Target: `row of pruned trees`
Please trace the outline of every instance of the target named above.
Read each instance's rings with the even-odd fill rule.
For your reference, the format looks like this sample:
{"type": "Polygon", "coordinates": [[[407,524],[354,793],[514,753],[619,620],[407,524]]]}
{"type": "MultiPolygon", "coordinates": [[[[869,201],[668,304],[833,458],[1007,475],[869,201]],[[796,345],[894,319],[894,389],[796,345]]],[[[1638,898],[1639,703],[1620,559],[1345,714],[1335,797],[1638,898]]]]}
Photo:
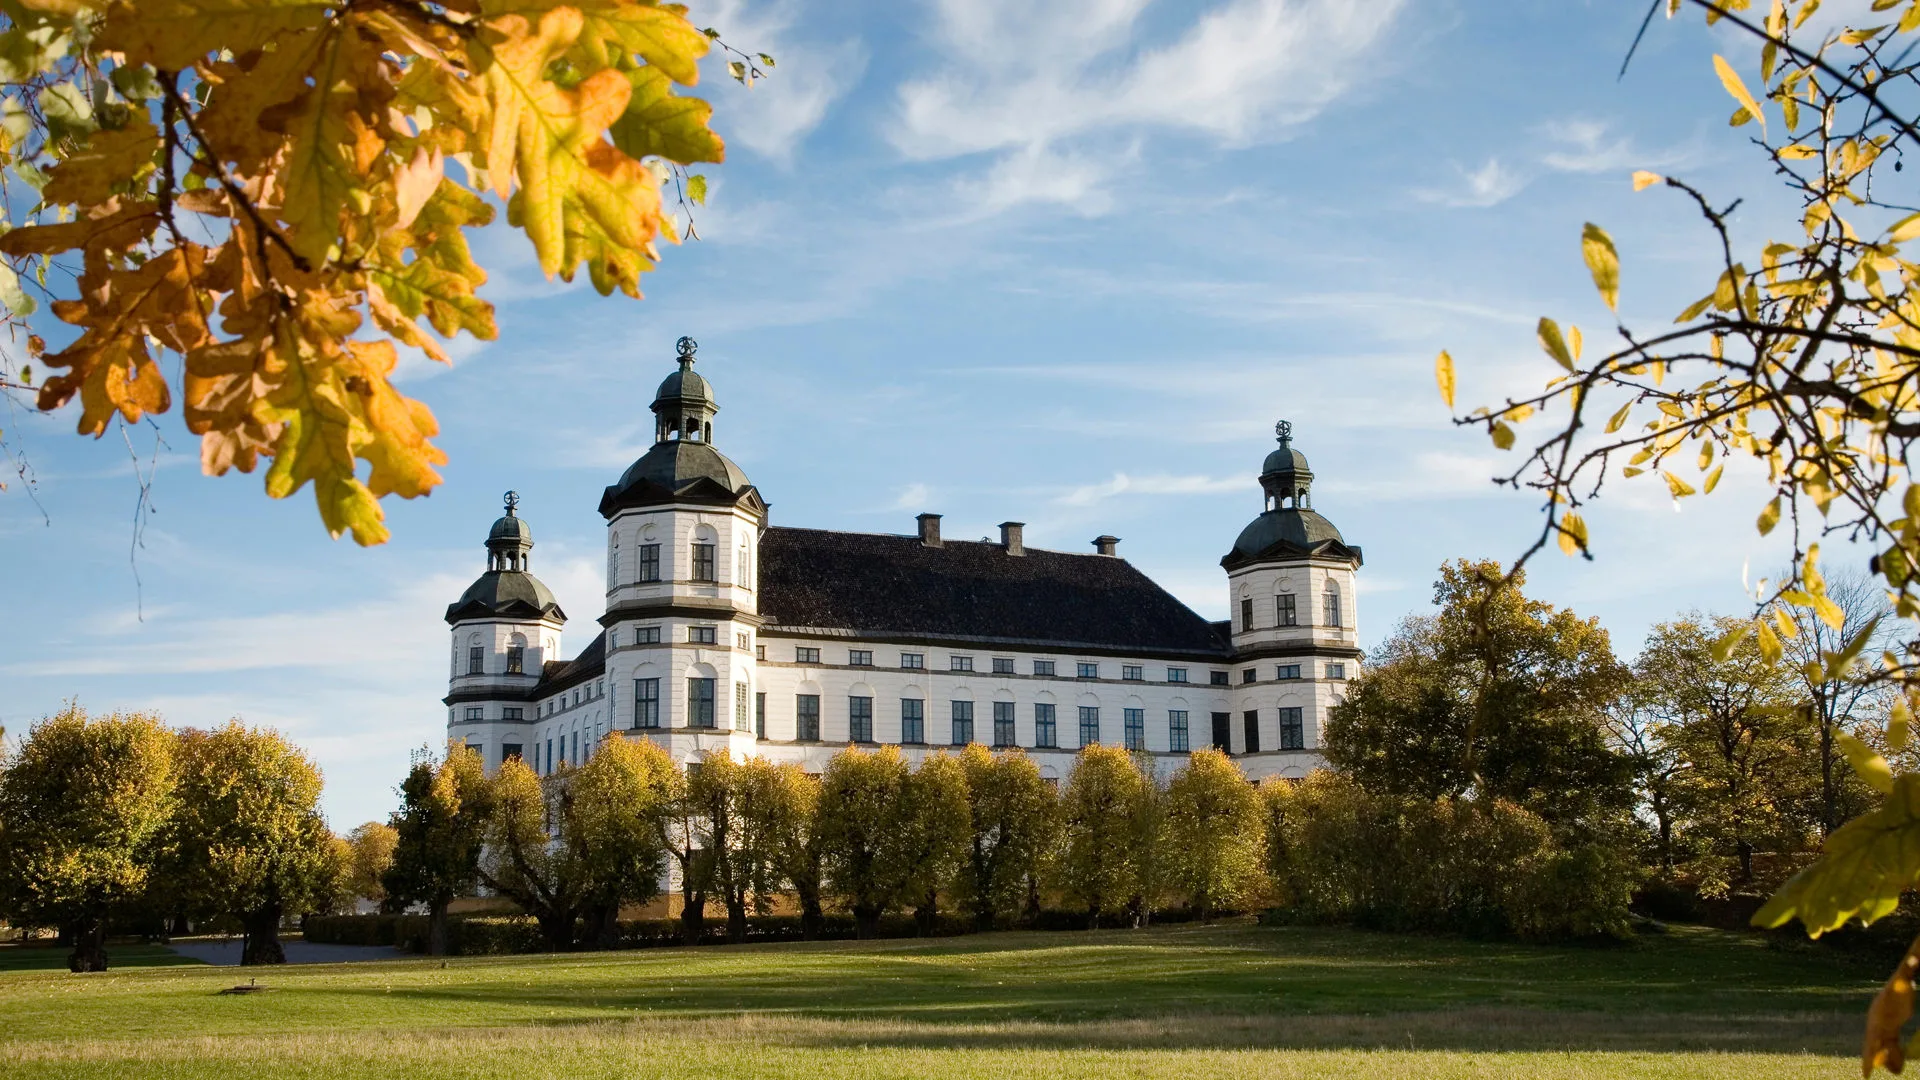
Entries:
{"type": "Polygon", "coordinates": [[[393,838],[381,827],[362,828],[351,839],[332,836],[318,809],[322,774],[302,752],[276,733],[235,722],[214,730],[169,730],[155,715],[139,713],[90,716],[75,703],[34,725],[13,753],[0,753],[0,918],[14,926],[55,928],[74,945],[69,964],[74,971],[104,971],[109,928],[174,928],[188,922],[221,922],[243,933],[243,963],[283,962],[278,932],[285,917],[340,908],[370,889],[393,838]]]}
{"type": "Polygon", "coordinates": [[[895,748],[843,750],[818,777],[756,757],[737,760],[721,750],[683,772],[656,745],[615,735],[584,763],[542,777],[515,760],[488,776],[474,751],[454,744],[443,761],[418,763],[403,785],[404,806],[392,819],[399,841],[384,883],[391,904],[424,903],[430,912],[429,949],[445,949],[447,909],[454,899],[482,888],[512,900],[536,920],[550,948],[610,945],[621,906],[655,900],[667,879],[677,883],[685,939],[699,941],[710,903],[724,908],[730,938],[744,939],[750,914],[769,912],[786,897],[798,906],[804,932],[817,935],[829,904],[851,912],[860,936],[871,936],[887,913],[908,910],[930,932],[943,903],[954,905],[982,930],[1038,914],[1044,895],[1058,897],[1098,921],[1122,916],[1139,922],[1162,903],[1189,904],[1204,914],[1262,898],[1268,878],[1261,796],[1225,754],[1198,751],[1169,779],[1156,776],[1151,761],[1108,746],[1084,749],[1059,790],[1026,755],[971,746],[954,753],[934,752],[915,767],[895,748]]]}

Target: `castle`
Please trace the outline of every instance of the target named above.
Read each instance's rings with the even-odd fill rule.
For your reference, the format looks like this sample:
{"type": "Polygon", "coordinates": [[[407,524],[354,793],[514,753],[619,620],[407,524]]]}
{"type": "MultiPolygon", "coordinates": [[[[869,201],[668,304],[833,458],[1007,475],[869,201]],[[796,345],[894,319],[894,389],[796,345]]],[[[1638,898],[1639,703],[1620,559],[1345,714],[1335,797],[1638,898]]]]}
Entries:
{"type": "Polygon", "coordinates": [[[562,659],[566,614],[528,565],[533,536],[512,492],[487,537],[488,568],[445,613],[452,637],[448,737],[476,748],[490,767],[518,755],[543,774],[586,757],[611,730],[654,740],[684,764],[720,748],[819,770],[847,745],[898,744],[913,758],[929,749],[977,743],[1025,750],[1049,777],[1063,777],[1079,747],[1098,742],[1144,752],[1164,763],[1206,744],[1230,752],[1251,778],[1302,776],[1317,765],[1320,728],[1358,666],[1355,581],[1362,553],[1310,506],[1311,471],[1284,423],[1258,477],[1265,504],[1222,560],[1232,619],[1209,623],[1117,555],[1117,537],[1098,536],[1087,553],[1028,548],[1019,522],[1004,522],[999,543],[946,540],[936,514],[921,514],[912,534],[867,534],[771,525],[765,501],[741,469],[714,446],[714,389],[694,368],[695,342],[681,338],[677,367],[655,394],[656,442],[600,498],[607,547],[606,608],[594,638],[572,659],[562,659]]]}

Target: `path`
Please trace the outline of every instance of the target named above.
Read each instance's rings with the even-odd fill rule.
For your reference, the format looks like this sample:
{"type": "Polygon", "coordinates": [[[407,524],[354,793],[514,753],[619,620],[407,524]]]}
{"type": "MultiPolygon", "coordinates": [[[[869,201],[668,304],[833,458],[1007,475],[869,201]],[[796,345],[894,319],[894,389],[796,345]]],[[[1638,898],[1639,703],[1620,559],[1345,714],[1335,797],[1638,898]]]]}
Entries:
{"type": "MultiPolygon", "coordinates": [[[[295,938],[283,941],[287,962],[291,964],[309,964],[355,962],[406,958],[412,954],[393,947],[310,943],[295,938]]],[[[214,965],[238,966],[241,953],[241,938],[226,939],[198,939],[172,942],[167,946],[176,954],[214,965]]]]}

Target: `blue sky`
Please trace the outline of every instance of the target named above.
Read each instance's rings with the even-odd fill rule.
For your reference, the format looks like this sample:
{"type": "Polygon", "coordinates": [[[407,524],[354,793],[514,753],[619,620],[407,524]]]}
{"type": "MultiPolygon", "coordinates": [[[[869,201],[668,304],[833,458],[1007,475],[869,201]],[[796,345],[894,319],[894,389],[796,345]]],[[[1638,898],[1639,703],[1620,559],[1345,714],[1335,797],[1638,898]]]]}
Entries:
{"type": "MultiPolygon", "coordinates": [[[[484,567],[481,539],[510,487],[536,532],[533,566],[570,611],[569,652],[585,646],[602,606],[600,493],[651,440],[648,403],[681,334],[693,335],[722,404],[714,439],[759,485],[778,524],[906,533],[920,510],[944,513],[948,536],[987,536],[1002,519],[1025,520],[1031,545],[1081,551],[1100,532],[1122,536],[1121,553],[1209,618],[1226,615],[1221,556],[1261,502],[1254,476],[1282,417],[1318,473],[1314,504],[1365,550],[1360,617],[1369,644],[1428,603],[1436,566],[1453,556],[1513,557],[1537,529],[1535,500],[1487,483],[1504,461],[1479,434],[1452,428],[1433,388],[1433,355],[1444,346],[1459,360],[1463,406],[1535,387],[1553,373],[1531,332],[1542,313],[1582,325],[1595,343],[1608,323],[1578,254],[1584,220],[1609,227],[1624,259],[1622,309],[1630,324],[1662,324],[1713,283],[1698,215],[1662,191],[1631,192],[1633,169],[1673,173],[1745,205],[1737,224],[1749,240],[1785,227],[1710,65],[1719,50],[1754,75],[1753,49],[1692,19],[1656,22],[1624,82],[1614,78],[1644,6],[1622,2],[1322,0],[982,0],[829,4],[774,1],[696,5],[692,18],[779,60],[772,77],[749,92],[712,71],[703,86],[731,148],[697,224],[704,240],[668,250],[641,303],[542,280],[520,235],[493,230],[478,239],[503,333],[495,343],[458,342],[452,369],[409,363],[404,388],[436,410],[451,463],[430,499],[385,504],[395,539],[370,551],[326,538],[307,492],[273,503],[256,476],[203,477],[177,415],[126,435],[141,461],[155,460],[154,513],[132,552],[136,479],[123,436],[77,440],[70,416],[8,415],[0,424],[32,463],[38,484],[0,494],[0,544],[8,569],[0,721],[16,735],[71,696],[92,709],[152,707],[180,725],[243,718],[283,729],[321,763],[336,828],[386,814],[411,750],[443,737],[446,607],[484,567]]],[[[1677,509],[1655,484],[1619,484],[1591,511],[1598,561],[1539,558],[1530,591],[1602,619],[1629,657],[1651,624],[1688,607],[1738,609],[1743,582],[1782,561],[1752,534],[1760,484],[1732,471],[1716,497],[1677,509]]]]}

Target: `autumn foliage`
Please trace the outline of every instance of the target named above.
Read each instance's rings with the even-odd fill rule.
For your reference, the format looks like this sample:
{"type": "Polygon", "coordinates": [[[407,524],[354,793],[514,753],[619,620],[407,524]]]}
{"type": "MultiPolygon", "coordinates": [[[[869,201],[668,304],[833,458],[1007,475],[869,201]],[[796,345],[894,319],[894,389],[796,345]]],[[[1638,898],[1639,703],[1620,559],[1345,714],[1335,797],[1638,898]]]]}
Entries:
{"type": "Polygon", "coordinates": [[[369,545],[387,538],[379,498],[423,496],[440,482],[435,417],[390,383],[403,345],[444,361],[440,338],[496,336],[495,312],[475,291],[487,278],[469,251],[467,230],[489,223],[501,199],[509,222],[527,234],[543,271],[570,281],[583,267],[597,290],[640,296],[640,277],[680,233],[661,193],[677,167],[724,157],[705,102],[675,92],[694,83],[712,37],[687,21],[684,7],[637,0],[25,0],[0,7],[0,59],[30,94],[5,100],[0,139],[12,175],[39,190],[36,218],[0,236],[12,269],[0,275],[0,302],[21,317],[33,306],[20,280],[56,283],[52,312],[78,335],[36,359],[52,374],[38,385],[38,407],[51,411],[77,398],[82,435],[171,409],[177,391],[208,474],[265,469],[266,492],[277,499],[311,485],[326,529],[369,545]],[[176,385],[161,366],[168,354],[181,361],[176,385]]]}

